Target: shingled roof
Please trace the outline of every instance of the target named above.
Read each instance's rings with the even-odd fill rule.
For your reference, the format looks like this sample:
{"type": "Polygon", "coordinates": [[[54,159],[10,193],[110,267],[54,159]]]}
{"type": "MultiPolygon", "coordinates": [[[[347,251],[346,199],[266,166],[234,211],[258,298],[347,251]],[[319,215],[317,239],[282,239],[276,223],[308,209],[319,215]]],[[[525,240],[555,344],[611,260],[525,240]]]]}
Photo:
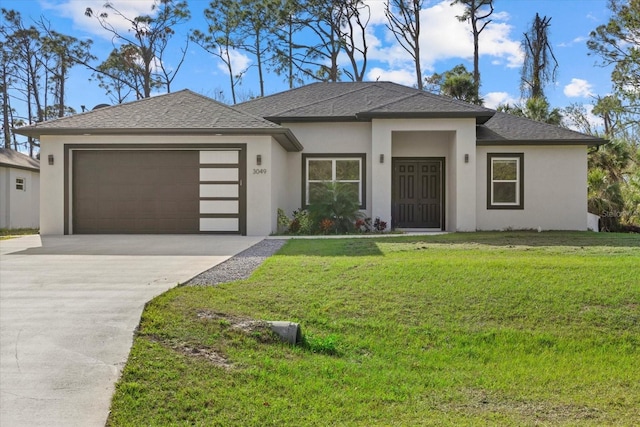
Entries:
{"type": "Polygon", "coordinates": [[[40,163],[39,161],[17,151],[12,149],[0,148],[0,166],[3,166],[12,168],[36,171],[39,171],[40,167],[40,163]]]}
{"type": "Polygon", "coordinates": [[[477,126],[477,145],[558,144],[599,145],[607,141],[563,128],[510,115],[461,101],[389,82],[340,82],[336,83],[315,83],[253,100],[231,107],[188,90],[184,90],[128,103],[106,107],[79,114],[16,129],[17,133],[31,136],[101,134],[105,135],[144,134],[190,134],[272,135],[287,151],[302,151],[302,146],[291,131],[279,125],[286,122],[328,121],[368,121],[374,118],[475,118],[477,126]]]}
{"type": "Polygon", "coordinates": [[[466,118],[475,117],[477,125],[477,145],[502,145],[531,144],[540,145],[560,144],[599,145],[607,141],[567,129],[515,116],[432,93],[422,91],[390,82],[339,82],[337,83],[316,83],[238,104],[238,108],[276,123],[318,121],[345,121],[368,120],[375,118],[466,118]]]}
{"type": "Polygon", "coordinates": [[[484,123],[494,114],[493,110],[390,82],[349,82],[327,83],[320,82],[307,85],[299,88],[238,104],[237,108],[278,123],[300,121],[344,121],[367,120],[374,118],[392,118],[396,117],[409,118],[475,118],[478,123],[484,123]]]}
{"type": "Polygon", "coordinates": [[[606,140],[577,132],[572,130],[500,112],[496,112],[492,118],[482,125],[476,127],[477,145],[554,145],[559,144],[572,145],[600,145],[606,143],[606,140]]]}
{"type": "Polygon", "coordinates": [[[44,122],[16,129],[16,133],[38,137],[42,135],[124,134],[212,134],[273,135],[287,151],[301,151],[302,146],[288,129],[245,111],[234,108],[188,90],[176,92],[157,96],[128,103],[105,107],[74,115],[44,122]]]}

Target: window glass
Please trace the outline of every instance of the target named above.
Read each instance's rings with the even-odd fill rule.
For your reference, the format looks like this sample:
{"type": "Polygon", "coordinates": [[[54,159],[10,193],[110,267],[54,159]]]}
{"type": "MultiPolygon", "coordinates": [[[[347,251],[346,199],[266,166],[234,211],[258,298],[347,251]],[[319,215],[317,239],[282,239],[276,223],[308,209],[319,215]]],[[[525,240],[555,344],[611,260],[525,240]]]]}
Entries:
{"type": "Polygon", "coordinates": [[[332,180],[332,160],[309,160],[308,165],[308,180],[320,180],[318,181],[328,180],[326,181],[332,180]]]}
{"type": "Polygon", "coordinates": [[[517,180],[517,160],[515,159],[506,160],[498,159],[493,159],[493,180],[517,180]]]}
{"type": "Polygon", "coordinates": [[[336,160],[336,180],[360,180],[360,160],[336,160]]]}
{"type": "Polygon", "coordinates": [[[514,182],[493,182],[493,203],[517,203],[517,194],[516,190],[517,184],[514,182]]]}
{"type": "Polygon", "coordinates": [[[363,163],[364,157],[355,157],[319,158],[306,158],[306,173],[305,194],[304,201],[306,205],[314,202],[314,194],[320,188],[324,188],[325,182],[335,182],[350,189],[361,204],[363,204],[363,176],[363,163]]]}
{"type": "Polygon", "coordinates": [[[524,155],[521,153],[489,153],[487,158],[488,160],[488,170],[487,203],[488,209],[524,209],[523,196],[523,169],[524,155]]]}

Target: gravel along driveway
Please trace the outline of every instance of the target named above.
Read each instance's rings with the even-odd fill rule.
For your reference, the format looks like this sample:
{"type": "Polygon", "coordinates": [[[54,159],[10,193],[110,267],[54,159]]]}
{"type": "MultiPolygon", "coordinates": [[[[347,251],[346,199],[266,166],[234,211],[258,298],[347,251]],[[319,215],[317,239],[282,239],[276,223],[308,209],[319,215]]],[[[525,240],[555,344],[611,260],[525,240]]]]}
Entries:
{"type": "Polygon", "coordinates": [[[230,258],[224,262],[213,267],[195,277],[186,283],[188,285],[214,285],[248,278],[256,268],[257,268],[270,256],[276,253],[286,242],[286,240],[266,239],[258,243],[230,258]]]}

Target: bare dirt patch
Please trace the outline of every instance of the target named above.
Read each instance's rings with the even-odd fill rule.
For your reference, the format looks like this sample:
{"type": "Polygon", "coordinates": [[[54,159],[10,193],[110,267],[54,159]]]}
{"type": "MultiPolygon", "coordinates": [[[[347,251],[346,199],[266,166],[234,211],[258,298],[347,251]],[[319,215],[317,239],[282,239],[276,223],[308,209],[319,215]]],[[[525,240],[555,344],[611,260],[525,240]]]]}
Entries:
{"type": "Polygon", "coordinates": [[[194,347],[187,345],[180,345],[172,347],[173,349],[182,353],[189,356],[202,358],[206,359],[215,365],[221,368],[226,369],[232,369],[234,366],[222,353],[216,350],[210,348],[194,347]]]}
{"type": "Polygon", "coordinates": [[[269,325],[266,321],[253,319],[246,317],[236,316],[223,313],[218,313],[206,310],[201,310],[196,314],[199,319],[208,319],[216,321],[230,329],[239,331],[253,337],[263,343],[275,343],[280,341],[276,335],[271,330],[269,325]]]}
{"type": "Polygon", "coordinates": [[[187,343],[177,343],[168,341],[156,336],[147,336],[146,338],[165,347],[189,357],[203,358],[210,362],[216,366],[228,370],[234,368],[234,366],[224,354],[222,351],[212,348],[192,345],[187,343]]]}

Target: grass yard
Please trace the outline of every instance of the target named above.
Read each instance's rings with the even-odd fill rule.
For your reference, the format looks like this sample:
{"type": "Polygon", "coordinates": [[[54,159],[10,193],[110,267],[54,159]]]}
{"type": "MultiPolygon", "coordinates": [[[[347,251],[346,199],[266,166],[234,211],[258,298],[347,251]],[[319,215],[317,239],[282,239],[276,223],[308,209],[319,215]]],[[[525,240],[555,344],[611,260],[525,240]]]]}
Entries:
{"type": "Polygon", "coordinates": [[[640,426],[640,235],[580,233],[513,233],[466,233],[415,238],[401,237],[370,239],[292,240],[259,268],[250,279],[213,287],[178,287],[154,299],[146,308],[123,374],[117,385],[108,424],[114,426],[188,425],[215,426],[462,426],[497,425],[640,426]],[[264,327],[250,319],[299,321],[307,338],[304,346],[294,347],[279,343],[264,327]]]}
{"type": "Polygon", "coordinates": [[[27,235],[31,235],[40,233],[38,229],[30,228],[24,228],[12,229],[0,228],[0,240],[6,240],[27,235]]]}

